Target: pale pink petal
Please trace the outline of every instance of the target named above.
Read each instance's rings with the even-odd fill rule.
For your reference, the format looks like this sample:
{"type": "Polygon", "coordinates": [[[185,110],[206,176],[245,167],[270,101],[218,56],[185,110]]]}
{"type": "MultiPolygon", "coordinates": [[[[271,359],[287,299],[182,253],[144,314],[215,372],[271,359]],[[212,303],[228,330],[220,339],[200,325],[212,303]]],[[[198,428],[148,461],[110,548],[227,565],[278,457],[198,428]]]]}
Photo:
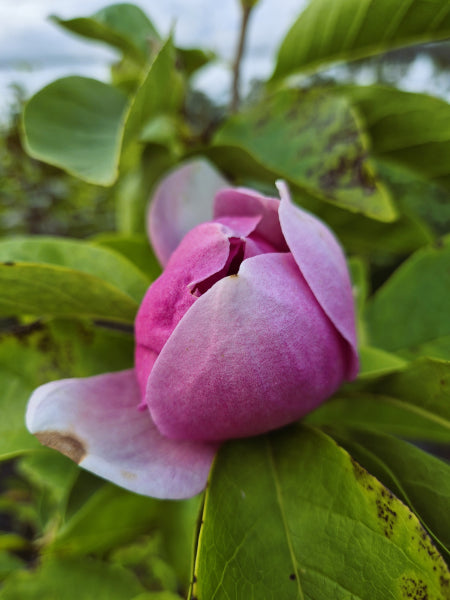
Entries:
{"type": "Polygon", "coordinates": [[[189,309],[172,334],[155,362],[148,381],[146,397],[154,421],[165,435],[180,439],[218,440],[253,435],[277,428],[298,419],[330,396],[343,381],[349,357],[347,345],[320,307],[301,274],[291,254],[272,253],[249,258],[242,263],[238,275],[221,279],[189,309]]]}
{"type": "Polygon", "coordinates": [[[291,200],[288,189],[285,183],[281,181],[277,183],[280,192],[281,202],[279,211],[281,226],[287,243],[306,281],[325,312],[352,349],[352,358],[346,378],[350,380],[357,376],[359,368],[355,323],[354,302],[350,277],[344,253],[339,243],[329,228],[316,217],[294,205],[291,200]]]}
{"type": "Polygon", "coordinates": [[[65,454],[88,470],[131,491],[159,498],[185,498],[197,494],[205,487],[209,471],[217,446],[195,442],[177,442],[163,437],[153,423],[148,412],[136,410],[140,395],[133,369],[88,378],[60,380],[43,385],[34,392],[29,402],[26,419],[28,429],[44,444],[65,454]]]}
{"type": "Polygon", "coordinates": [[[244,188],[227,188],[219,191],[216,195],[214,202],[214,218],[216,219],[228,216],[261,216],[261,220],[255,230],[256,233],[263,238],[277,251],[288,251],[280,225],[278,211],[280,202],[278,199],[262,195],[252,190],[244,188]]]}
{"type": "Polygon", "coordinates": [[[161,181],[153,196],[148,215],[147,224],[148,233],[156,254],[161,264],[165,266],[170,256],[187,232],[200,223],[212,220],[213,216],[213,200],[216,192],[229,184],[211,164],[205,160],[198,158],[185,163],[175,169],[161,181]]]}

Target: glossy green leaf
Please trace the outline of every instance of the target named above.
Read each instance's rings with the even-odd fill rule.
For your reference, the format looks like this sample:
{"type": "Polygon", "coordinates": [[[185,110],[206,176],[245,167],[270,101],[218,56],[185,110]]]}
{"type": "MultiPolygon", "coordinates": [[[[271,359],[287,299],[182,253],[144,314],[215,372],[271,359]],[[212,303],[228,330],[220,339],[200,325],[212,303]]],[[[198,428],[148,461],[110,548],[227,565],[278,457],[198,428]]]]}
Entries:
{"type": "Polygon", "coordinates": [[[89,17],[81,17],[66,20],[53,16],[52,20],[63,28],[87,38],[104,42],[116,48],[140,62],[145,62],[148,58],[153,46],[160,41],[160,37],[153,24],[142,10],[136,5],[124,3],[108,6],[89,17]]]}
{"type": "Polygon", "coordinates": [[[368,306],[367,317],[371,344],[390,351],[402,350],[406,353],[421,354],[421,346],[425,344],[428,352],[431,350],[430,346],[435,340],[442,350],[441,339],[450,337],[450,317],[448,292],[450,288],[450,235],[439,243],[419,251],[410,257],[377,292],[368,306]]]}
{"type": "Polygon", "coordinates": [[[60,529],[51,544],[46,547],[49,552],[60,553],[67,555],[79,556],[90,553],[97,553],[101,554],[113,548],[133,540],[140,534],[146,533],[155,521],[159,503],[154,499],[134,494],[110,484],[103,484],[75,511],[60,529]]]}
{"type": "Polygon", "coordinates": [[[221,449],[214,465],[207,491],[202,525],[198,543],[193,594],[198,600],[255,598],[266,600],[283,598],[325,600],[335,599],[381,600],[424,596],[431,600],[446,598],[450,575],[447,567],[413,513],[326,435],[305,427],[294,427],[263,437],[229,443],[221,449]]]}
{"type": "Polygon", "coordinates": [[[447,125],[450,121],[450,105],[446,101],[423,94],[408,93],[394,88],[378,85],[374,86],[347,86],[341,89],[355,105],[363,119],[371,140],[371,145],[374,155],[385,161],[396,163],[436,183],[450,191],[450,129],[447,125]]]}
{"type": "Polygon", "coordinates": [[[43,564],[32,570],[18,571],[8,577],[1,592],[2,600],[57,600],[127,600],[144,591],[137,578],[130,572],[116,565],[113,566],[101,561],[86,557],[78,560],[63,558],[45,560],[43,564]]]}
{"type": "Polygon", "coordinates": [[[376,434],[365,431],[331,429],[326,431],[340,444],[365,468],[391,490],[414,511],[438,543],[440,551],[450,552],[450,465],[408,443],[391,436],[376,434]]]}
{"type": "Polygon", "coordinates": [[[358,212],[382,221],[393,221],[396,215],[395,209],[386,191],[377,178],[367,158],[367,149],[363,133],[348,101],[344,98],[327,94],[294,90],[283,90],[259,105],[230,118],[218,132],[214,139],[214,146],[235,146],[248,152],[258,162],[281,177],[305,190],[312,195],[354,212],[358,212]]]}
{"type": "Polygon", "coordinates": [[[16,261],[45,264],[65,267],[94,276],[112,285],[129,296],[137,302],[141,301],[150,283],[150,279],[121,254],[111,249],[95,247],[85,242],[60,238],[40,237],[18,237],[0,241],[0,262],[16,261]]]}
{"type": "Polygon", "coordinates": [[[123,129],[128,102],[126,96],[116,88],[92,79],[75,76],[58,80],[45,87],[30,99],[24,110],[23,116],[24,142],[27,152],[33,157],[64,169],[70,173],[89,182],[104,185],[111,185],[117,178],[123,129]]]}
{"type": "Polygon", "coordinates": [[[280,48],[273,78],[277,79],[299,71],[312,71],[330,63],[342,60],[353,60],[385,52],[394,48],[444,39],[450,36],[450,9],[447,0],[379,0],[375,2],[370,0],[312,0],[291,28],[280,48]]]}
{"type": "Polygon", "coordinates": [[[409,439],[450,443],[450,362],[440,360],[420,359],[410,363],[407,367],[381,377],[361,381],[359,388],[354,384],[346,390],[340,391],[337,397],[330,400],[306,417],[307,422],[316,425],[342,425],[347,427],[367,429],[399,436],[409,439]]]}

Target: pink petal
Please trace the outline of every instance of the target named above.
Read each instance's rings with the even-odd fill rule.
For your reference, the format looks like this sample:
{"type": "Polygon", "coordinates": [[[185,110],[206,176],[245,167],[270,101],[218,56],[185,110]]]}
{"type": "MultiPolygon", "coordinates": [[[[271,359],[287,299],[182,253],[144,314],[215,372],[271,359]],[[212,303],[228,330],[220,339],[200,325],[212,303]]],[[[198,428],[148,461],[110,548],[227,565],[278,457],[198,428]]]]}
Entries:
{"type": "Polygon", "coordinates": [[[135,363],[139,384],[144,395],[148,377],[154,361],[179,321],[197,299],[195,291],[200,282],[208,282],[212,285],[214,278],[219,279],[230,258],[231,239],[248,235],[256,226],[260,218],[261,217],[242,217],[229,220],[224,219],[228,224],[212,222],[200,224],[187,234],[173,253],[163,273],[149,288],[139,309],[135,324],[136,349],[135,356],[135,363]]]}
{"type": "Polygon", "coordinates": [[[249,258],[242,263],[238,275],[221,279],[192,306],[173,332],[153,366],[147,385],[147,401],[153,418],[159,429],[167,436],[180,439],[218,440],[253,435],[277,428],[300,418],[332,394],[343,380],[348,359],[347,345],[319,306],[290,253],[276,254],[272,253],[249,258]]]}
{"type": "Polygon", "coordinates": [[[228,216],[252,216],[261,215],[261,220],[255,230],[256,233],[267,241],[277,251],[288,251],[280,225],[278,211],[280,202],[278,199],[264,196],[252,190],[244,188],[227,188],[219,191],[216,195],[214,203],[214,218],[216,219],[228,216]]]}
{"type": "Polygon", "coordinates": [[[140,394],[133,369],[81,379],[69,379],[52,382],[39,387],[33,394],[29,402],[26,417],[27,427],[44,444],[65,454],[88,470],[131,491],[159,498],[185,498],[197,494],[205,487],[210,466],[217,447],[210,444],[190,442],[176,442],[163,437],[156,428],[148,413],[137,410],[140,394]]]}
{"type": "Polygon", "coordinates": [[[212,220],[214,195],[220,188],[227,187],[228,183],[210,163],[203,159],[194,159],[175,169],[161,181],[153,196],[148,216],[147,225],[148,233],[156,254],[161,264],[165,266],[170,256],[187,232],[200,223],[212,220]]]}
{"type": "Polygon", "coordinates": [[[350,345],[352,352],[352,357],[346,379],[350,380],[357,376],[359,368],[355,323],[354,302],[350,278],[344,253],[336,238],[326,225],[317,218],[296,206],[291,201],[288,189],[283,181],[277,183],[282,198],[279,211],[281,226],[287,243],[304,277],[319,303],[336,328],[350,345]]]}

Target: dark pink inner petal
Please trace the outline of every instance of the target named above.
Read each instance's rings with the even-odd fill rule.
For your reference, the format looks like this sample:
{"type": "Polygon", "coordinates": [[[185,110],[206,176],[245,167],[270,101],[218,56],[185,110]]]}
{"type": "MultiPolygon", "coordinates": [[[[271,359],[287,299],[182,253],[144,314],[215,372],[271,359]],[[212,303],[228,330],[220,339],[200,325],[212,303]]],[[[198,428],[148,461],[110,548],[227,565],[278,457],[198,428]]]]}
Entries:
{"type": "Polygon", "coordinates": [[[243,188],[229,188],[221,190],[216,194],[214,202],[214,219],[222,219],[225,217],[241,217],[259,216],[260,220],[255,228],[254,232],[268,243],[276,252],[285,252],[289,251],[282,232],[279,220],[278,210],[280,202],[278,199],[262,195],[252,190],[243,188]]]}
{"type": "Polygon", "coordinates": [[[229,243],[230,243],[229,254],[226,264],[221,270],[202,281],[195,284],[191,291],[194,296],[199,297],[207,291],[222,278],[232,275],[236,275],[244,258],[246,245],[246,241],[240,238],[230,238],[229,243]]]}

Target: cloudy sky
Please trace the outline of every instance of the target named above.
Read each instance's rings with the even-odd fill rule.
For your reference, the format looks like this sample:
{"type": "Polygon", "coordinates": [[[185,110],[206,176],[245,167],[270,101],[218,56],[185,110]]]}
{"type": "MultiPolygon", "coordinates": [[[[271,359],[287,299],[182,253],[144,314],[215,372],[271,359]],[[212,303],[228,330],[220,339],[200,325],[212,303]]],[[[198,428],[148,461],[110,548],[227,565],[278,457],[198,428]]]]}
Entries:
{"type": "MultiPolygon", "coordinates": [[[[99,44],[86,42],[61,30],[47,18],[52,14],[65,18],[89,15],[108,4],[108,0],[0,0],[0,116],[5,113],[13,95],[8,88],[11,82],[21,83],[29,94],[55,79],[70,74],[79,74],[107,80],[108,75],[107,64],[115,58],[115,54],[99,44]]],[[[137,0],[137,4],[145,11],[163,34],[168,33],[174,23],[176,42],[183,47],[200,46],[210,48],[223,57],[224,65],[217,65],[199,78],[198,87],[203,88],[213,86],[218,97],[229,89],[229,82],[226,65],[231,59],[238,30],[239,20],[238,0],[221,0],[217,2],[210,0],[137,0]]],[[[269,75],[272,65],[272,60],[277,46],[293,21],[305,4],[306,0],[262,0],[255,10],[250,25],[247,60],[244,66],[244,76],[247,81],[252,77],[269,75]]]]}

